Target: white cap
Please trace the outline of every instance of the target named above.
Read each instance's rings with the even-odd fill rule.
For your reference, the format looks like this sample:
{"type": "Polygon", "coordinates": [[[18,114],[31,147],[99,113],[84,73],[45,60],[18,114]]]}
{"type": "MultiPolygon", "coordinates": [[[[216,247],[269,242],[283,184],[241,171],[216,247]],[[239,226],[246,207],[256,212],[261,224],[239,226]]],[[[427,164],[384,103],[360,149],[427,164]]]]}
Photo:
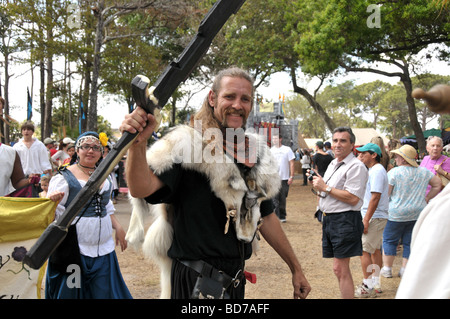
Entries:
{"type": "Polygon", "coordinates": [[[62,142],[65,144],[68,144],[73,143],[73,144],[76,142],[71,139],[72,138],[67,137],[65,138],[64,138],[62,142]]]}

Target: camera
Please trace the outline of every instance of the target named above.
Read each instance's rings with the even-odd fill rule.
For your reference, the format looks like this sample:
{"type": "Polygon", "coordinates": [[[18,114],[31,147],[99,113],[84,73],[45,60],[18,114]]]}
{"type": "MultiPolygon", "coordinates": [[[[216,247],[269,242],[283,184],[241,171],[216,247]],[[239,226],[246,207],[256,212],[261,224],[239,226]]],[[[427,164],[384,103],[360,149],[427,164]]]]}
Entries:
{"type": "Polygon", "coordinates": [[[312,170],[309,171],[309,175],[308,179],[309,181],[313,181],[313,177],[316,176],[318,176],[316,172],[312,170]]]}

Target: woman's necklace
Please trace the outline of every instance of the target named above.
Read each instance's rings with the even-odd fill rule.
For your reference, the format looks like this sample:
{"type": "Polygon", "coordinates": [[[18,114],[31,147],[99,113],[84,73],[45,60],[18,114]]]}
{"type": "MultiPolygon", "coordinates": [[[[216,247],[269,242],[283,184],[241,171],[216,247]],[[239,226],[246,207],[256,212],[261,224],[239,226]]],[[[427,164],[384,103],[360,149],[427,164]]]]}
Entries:
{"type": "Polygon", "coordinates": [[[77,165],[82,172],[89,176],[90,176],[94,173],[95,169],[95,167],[91,168],[92,167],[83,166],[82,164],[78,163],[77,164],[77,165]],[[88,169],[88,171],[87,172],[82,168],[88,169]]]}

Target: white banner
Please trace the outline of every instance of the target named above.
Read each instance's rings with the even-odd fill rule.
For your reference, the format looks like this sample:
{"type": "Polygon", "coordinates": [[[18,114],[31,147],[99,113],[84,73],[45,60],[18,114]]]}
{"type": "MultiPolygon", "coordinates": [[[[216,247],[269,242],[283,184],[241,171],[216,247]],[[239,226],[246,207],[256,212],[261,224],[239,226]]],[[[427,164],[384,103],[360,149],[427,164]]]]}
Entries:
{"type": "Polygon", "coordinates": [[[43,291],[43,280],[46,267],[44,266],[39,270],[35,270],[22,263],[22,260],[26,252],[30,249],[37,239],[25,240],[26,241],[0,243],[0,299],[33,299],[40,298],[43,291]]]}

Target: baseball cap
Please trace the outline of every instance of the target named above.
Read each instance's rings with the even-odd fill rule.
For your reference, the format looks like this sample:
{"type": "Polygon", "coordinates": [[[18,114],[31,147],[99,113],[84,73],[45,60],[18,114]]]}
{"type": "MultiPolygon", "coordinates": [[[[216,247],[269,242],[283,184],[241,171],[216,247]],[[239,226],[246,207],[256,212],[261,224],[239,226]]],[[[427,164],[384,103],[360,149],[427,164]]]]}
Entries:
{"type": "Polygon", "coordinates": [[[381,158],[382,155],[380,147],[376,144],[372,143],[368,143],[363,146],[355,149],[359,152],[363,152],[370,151],[377,153],[381,158]]]}
{"type": "Polygon", "coordinates": [[[49,144],[54,143],[56,142],[52,139],[48,137],[49,138],[45,138],[44,141],[44,145],[48,145],[49,144]]]}
{"type": "Polygon", "coordinates": [[[76,142],[71,139],[72,138],[67,137],[65,138],[64,138],[62,142],[64,143],[62,144],[67,144],[74,143],[76,142]]]}

